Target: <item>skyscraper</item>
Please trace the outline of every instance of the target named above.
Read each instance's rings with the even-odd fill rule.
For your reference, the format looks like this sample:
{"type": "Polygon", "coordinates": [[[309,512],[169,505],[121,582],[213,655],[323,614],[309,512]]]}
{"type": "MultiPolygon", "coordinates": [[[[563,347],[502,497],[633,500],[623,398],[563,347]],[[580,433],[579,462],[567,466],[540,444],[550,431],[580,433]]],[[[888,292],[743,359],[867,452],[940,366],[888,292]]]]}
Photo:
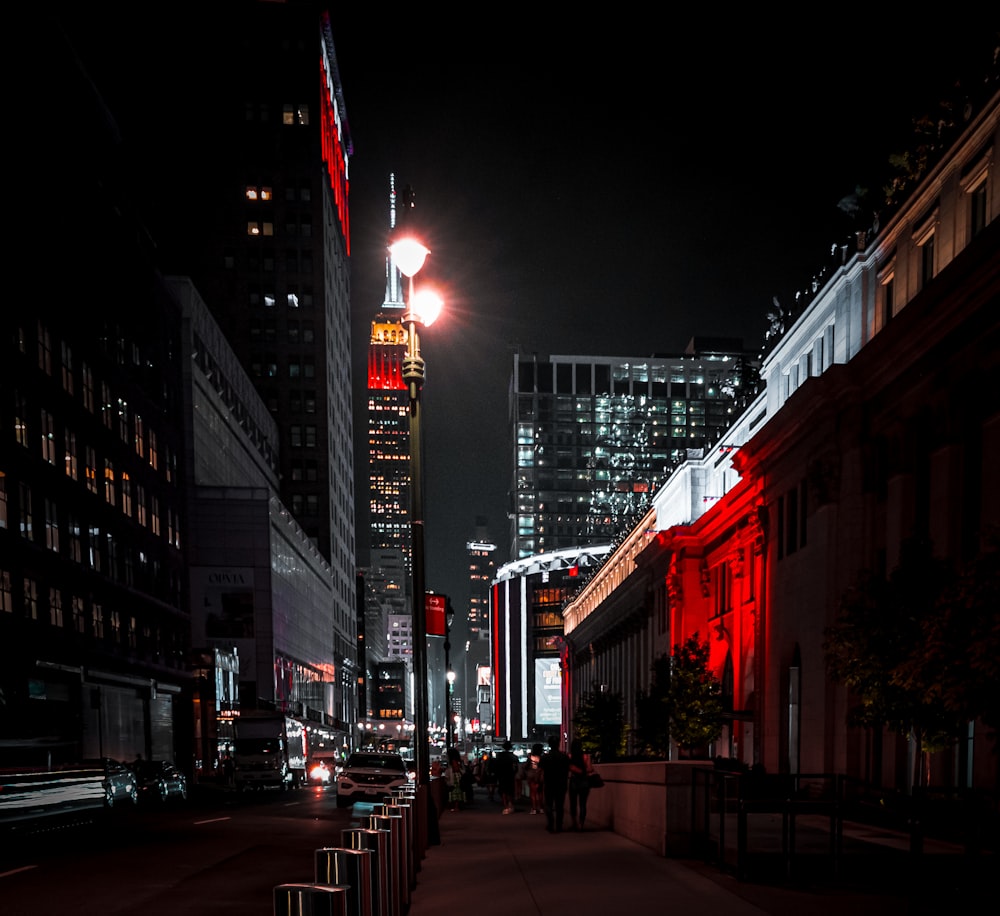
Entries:
{"type": "MultiPolygon", "coordinates": [[[[407,571],[412,569],[412,548],[410,508],[409,395],[402,373],[407,346],[407,331],[402,321],[405,308],[400,274],[387,250],[385,299],[372,322],[368,356],[368,462],[370,533],[372,553],[386,548],[401,551],[407,571]]],[[[396,226],[396,194],[394,177],[390,176],[390,231],[396,226]]]]}
{"type": "Polygon", "coordinates": [[[275,3],[241,0],[199,8],[196,25],[182,10],[152,11],[141,69],[151,75],[140,99],[125,107],[129,131],[147,173],[144,204],[164,274],[189,275],[277,425],[280,499],[331,567],[331,604],[319,629],[329,634],[329,662],[338,693],[336,708],[357,706],[343,701],[356,684],[357,644],[349,254],[348,168],[352,147],[330,19],[323,5],[309,0],[275,3]]]}
{"type": "Polygon", "coordinates": [[[455,690],[455,702],[464,719],[479,720],[478,686],[481,682],[492,683],[491,660],[491,585],[496,574],[497,544],[491,539],[486,517],[477,516],[473,538],[466,543],[469,575],[469,591],[467,615],[465,653],[455,653],[455,657],[461,658],[461,667],[456,666],[456,674],[461,673],[461,680],[455,690]]]}
{"type": "Polygon", "coordinates": [[[466,543],[469,565],[469,600],[467,620],[467,635],[471,644],[470,651],[479,643],[483,643],[485,648],[489,641],[489,599],[490,587],[496,571],[496,556],[497,546],[490,537],[486,517],[477,516],[474,537],[466,543]]]}
{"type": "Polygon", "coordinates": [[[649,498],[679,464],[713,444],[739,413],[739,405],[755,392],[754,358],[744,352],[740,340],[693,338],[682,355],[642,357],[552,356],[547,359],[515,353],[510,406],[513,450],[512,513],[509,561],[513,562],[542,553],[611,541],[639,518],[649,498]]]}

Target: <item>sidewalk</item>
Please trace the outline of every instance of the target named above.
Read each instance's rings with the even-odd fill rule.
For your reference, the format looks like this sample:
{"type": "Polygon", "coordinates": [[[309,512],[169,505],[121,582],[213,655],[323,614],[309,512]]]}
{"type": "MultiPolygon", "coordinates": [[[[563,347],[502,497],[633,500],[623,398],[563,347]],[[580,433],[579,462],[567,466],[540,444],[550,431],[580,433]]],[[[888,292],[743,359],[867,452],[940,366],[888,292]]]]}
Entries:
{"type": "Polygon", "coordinates": [[[543,815],[531,815],[523,802],[512,815],[502,815],[499,802],[490,802],[484,790],[476,789],[474,805],[458,812],[444,811],[439,820],[440,844],[428,847],[412,894],[407,916],[440,916],[447,913],[469,912],[481,916],[508,916],[512,913],[557,916],[581,913],[623,916],[649,912],[651,903],[693,916],[845,916],[894,916],[915,913],[898,887],[863,894],[835,888],[810,890],[744,883],[716,868],[697,861],[662,858],[646,848],[605,829],[548,834],[543,815]]]}

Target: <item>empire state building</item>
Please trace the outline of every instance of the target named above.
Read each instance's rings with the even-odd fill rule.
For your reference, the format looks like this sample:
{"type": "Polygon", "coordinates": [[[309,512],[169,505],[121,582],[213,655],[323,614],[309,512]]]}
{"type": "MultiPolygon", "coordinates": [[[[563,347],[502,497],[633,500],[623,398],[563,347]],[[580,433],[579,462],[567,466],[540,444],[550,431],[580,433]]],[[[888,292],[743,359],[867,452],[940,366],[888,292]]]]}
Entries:
{"type": "MultiPolygon", "coordinates": [[[[405,308],[401,277],[391,255],[386,253],[386,293],[381,309],[372,321],[368,357],[368,385],[369,499],[370,531],[372,554],[396,550],[402,554],[408,580],[412,565],[412,547],[410,509],[410,469],[409,394],[402,373],[403,360],[407,350],[407,331],[402,321],[405,308]]],[[[396,195],[394,178],[390,175],[390,230],[396,227],[396,195]]]]}

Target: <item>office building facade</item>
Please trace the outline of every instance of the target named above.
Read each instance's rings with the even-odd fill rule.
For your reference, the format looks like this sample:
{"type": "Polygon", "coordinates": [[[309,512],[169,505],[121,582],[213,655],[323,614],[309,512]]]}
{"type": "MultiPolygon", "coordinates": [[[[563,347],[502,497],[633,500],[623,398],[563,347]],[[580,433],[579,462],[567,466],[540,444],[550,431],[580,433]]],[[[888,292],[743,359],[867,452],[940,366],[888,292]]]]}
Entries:
{"type": "Polygon", "coordinates": [[[136,754],[185,761],[191,750],[189,693],[190,616],[185,583],[181,373],[178,312],[155,270],[153,249],[130,204],[125,169],[114,154],[117,129],[64,36],[40,29],[25,36],[38,42],[24,57],[23,70],[38,99],[18,148],[18,174],[32,190],[33,204],[20,210],[25,243],[16,245],[18,265],[39,287],[0,314],[0,694],[3,766],[53,766],[106,756],[131,760],[136,754]],[[51,152],[73,136],[73,152],[58,176],[49,167],[51,152]]]}
{"type": "MultiPolygon", "coordinates": [[[[244,0],[224,9],[207,10],[196,34],[183,34],[184,45],[197,60],[213,61],[206,73],[193,64],[201,84],[183,88],[189,107],[187,126],[202,136],[199,164],[158,226],[166,270],[190,277],[276,423],[280,500],[329,565],[331,611],[323,620],[332,626],[334,681],[346,685],[357,664],[357,634],[350,298],[348,174],[352,146],[329,14],[320,3],[263,3],[244,0]],[[197,199],[199,220],[191,221],[187,207],[197,199]],[[240,73],[240,92],[232,92],[232,73],[240,73]],[[203,102],[208,98],[218,101],[209,112],[203,102]]],[[[164,142],[180,163],[190,161],[190,154],[172,147],[186,138],[175,135],[164,142]]],[[[342,696],[334,705],[350,708],[342,696]]]]}
{"type": "Polygon", "coordinates": [[[682,355],[641,357],[553,356],[546,359],[515,353],[509,404],[513,448],[512,463],[510,554],[511,562],[546,552],[608,542],[642,515],[652,494],[682,462],[710,447],[730,425],[746,399],[756,392],[756,359],[742,350],[742,341],[695,338],[682,355]]]}

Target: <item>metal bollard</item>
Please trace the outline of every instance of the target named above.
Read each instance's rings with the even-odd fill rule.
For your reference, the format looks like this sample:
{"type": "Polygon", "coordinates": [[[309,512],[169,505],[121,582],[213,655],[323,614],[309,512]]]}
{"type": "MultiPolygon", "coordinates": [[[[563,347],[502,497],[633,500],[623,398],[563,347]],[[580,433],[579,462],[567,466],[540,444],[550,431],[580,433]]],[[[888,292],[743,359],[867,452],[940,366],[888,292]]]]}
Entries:
{"type": "Polygon", "coordinates": [[[347,887],[300,883],[276,885],[273,892],[273,916],[348,916],[347,901],[347,887]]]}
{"type": "Polygon", "coordinates": [[[349,888],[347,904],[348,916],[373,916],[372,866],[370,850],[324,847],[314,852],[315,870],[314,880],[317,884],[339,886],[345,886],[349,888]]]}
{"type": "Polygon", "coordinates": [[[394,891],[391,869],[391,831],[363,827],[351,828],[342,830],[342,840],[345,847],[353,849],[366,850],[371,852],[372,878],[372,902],[373,916],[394,916],[391,902],[394,891]]]}
{"type": "Polygon", "coordinates": [[[392,888],[390,916],[402,916],[403,910],[403,896],[402,887],[404,875],[402,868],[402,820],[398,817],[392,817],[385,815],[371,815],[366,820],[365,826],[371,829],[378,829],[387,831],[390,836],[390,853],[388,862],[392,888]]]}
{"type": "Polygon", "coordinates": [[[414,820],[415,812],[415,801],[411,801],[408,797],[402,797],[395,794],[387,800],[390,806],[401,811],[403,815],[406,828],[405,834],[406,838],[408,871],[408,884],[411,891],[416,887],[416,865],[415,830],[414,820]]]}
{"type": "Polygon", "coordinates": [[[375,806],[374,814],[399,819],[401,823],[398,828],[400,835],[400,856],[399,863],[400,886],[402,893],[402,901],[405,909],[409,906],[411,898],[411,887],[410,878],[411,866],[410,862],[412,855],[406,813],[397,805],[391,804],[391,799],[387,797],[385,802],[375,806]]]}

